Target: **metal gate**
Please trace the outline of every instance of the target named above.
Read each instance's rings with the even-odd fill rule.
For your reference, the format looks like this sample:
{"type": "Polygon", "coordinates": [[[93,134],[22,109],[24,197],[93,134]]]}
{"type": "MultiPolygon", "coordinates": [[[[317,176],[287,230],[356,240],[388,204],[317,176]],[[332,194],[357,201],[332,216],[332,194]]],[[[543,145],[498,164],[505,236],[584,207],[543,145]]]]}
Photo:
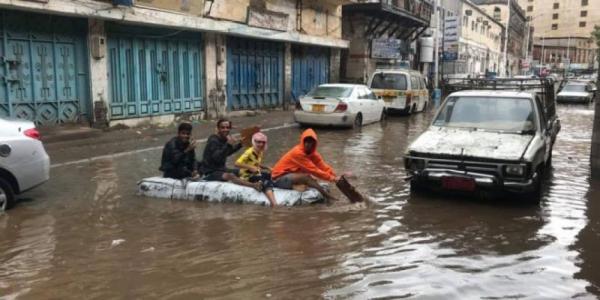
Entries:
{"type": "Polygon", "coordinates": [[[79,19],[0,10],[0,116],[21,118],[33,121],[40,125],[51,125],[82,120],[88,118],[89,108],[89,93],[86,39],[87,24],[85,20],[79,19]]]}
{"type": "Polygon", "coordinates": [[[317,85],[329,82],[329,62],[330,52],[328,48],[298,46],[294,45],[292,49],[293,64],[292,65],[292,100],[296,101],[300,96],[304,95],[317,85]]]}
{"type": "Polygon", "coordinates": [[[228,109],[233,110],[262,108],[275,107],[282,103],[283,95],[283,44],[263,41],[237,38],[229,38],[227,44],[228,51],[227,66],[228,72],[227,83],[228,109]]]}
{"type": "Polygon", "coordinates": [[[110,92],[110,103],[111,119],[122,119],[158,115],[199,111],[203,107],[202,64],[202,43],[200,34],[172,32],[155,29],[147,29],[135,27],[121,27],[117,25],[111,25],[108,36],[108,68],[110,92]]]}

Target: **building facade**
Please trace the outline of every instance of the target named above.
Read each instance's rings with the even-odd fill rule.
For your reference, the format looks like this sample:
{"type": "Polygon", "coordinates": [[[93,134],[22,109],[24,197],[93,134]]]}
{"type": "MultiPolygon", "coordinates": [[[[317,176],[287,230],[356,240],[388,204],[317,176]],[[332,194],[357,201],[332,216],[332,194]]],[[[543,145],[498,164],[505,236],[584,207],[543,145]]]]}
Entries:
{"type": "Polygon", "coordinates": [[[518,0],[526,12],[527,17],[534,28],[534,41],[533,58],[539,65],[556,70],[575,69],[586,69],[593,68],[596,60],[597,47],[590,35],[596,25],[600,25],[600,3],[596,0],[518,0]]]}
{"type": "Polygon", "coordinates": [[[501,66],[505,71],[505,75],[517,75],[521,73],[521,70],[527,57],[527,52],[529,36],[529,29],[526,16],[524,11],[517,1],[503,0],[472,0],[476,5],[497,21],[499,21],[508,31],[508,39],[506,43],[507,51],[506,66],[501,66]]]}
{"type": "Polygon", "coordinates": [[[486,72],[499,72],[501,60],[504,26],[472,2],[467,0],[441,0],[440,21],[439,29],[441,33],[439,39],[440,51],[443,63],[441,69],[444,74],[459,74],[480,75],[486,72]]]}
{"type": "Polygon", "coordinates": [[[344,39],[349,41],[349,48],[342,51],[341,75],[342,81],[365,83],[368,77],[376,68],[392,66],[400,66],[418,69],[420,60],[416,40],[429,28],[434,6],[429,1],[417,0],[374,0],[372,1],[357,1],[343,5],[343,13],[342,34],[344,39]]]}
{"type": "Polygon", "coordinates": [[[0,76],[6,79],[0,84],[0,116],[18,117],[35,121],[39,125],[52,125],[71,122],[87,122],[98,125],[111,125],[115,123],[135,124],[146,120],[168,122],[181,117],[198,118],[219,116],[234,111],[284,107],[317,84],[339,80],[340,50],[348,47],[348,42],[342,39],[342,1],[334,0],[311,1],[277,0],[194,1],[182,0],[102,0],[0,0],[1,54],[5,61],[0,76]]]}

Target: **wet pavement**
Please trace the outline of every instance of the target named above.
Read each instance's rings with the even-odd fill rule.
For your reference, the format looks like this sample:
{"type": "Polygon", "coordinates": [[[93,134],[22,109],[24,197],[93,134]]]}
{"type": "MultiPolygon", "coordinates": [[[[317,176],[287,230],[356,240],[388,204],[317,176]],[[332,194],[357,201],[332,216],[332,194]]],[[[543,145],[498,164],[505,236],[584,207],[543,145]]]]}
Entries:
{"type": "MultiPolygon", "coordinates": [[[[9,299],[98,299],[121,298],[197,299],[201,298],[276,299],[338,298],[343,299],[407,298],[422,299],[595,299],[600,293],[600,184],[589,179],[589,154],[593,112],[591,106],[560,106],[558,112],[564,125],[554,149],[553,168],[544,187],[544,198],[539,206],[520,205],[509,199],[482,200],[436,195],[411,196],[403,167],[402,155],[407,145],[428,125],[431,114],[392,118],[385,123],[366,126],[360,131],[319,129],[320,151],[336,170],[351,170],[360,177],[354,181],[360,190],[371,197],[373,203],[366,208],[354,207],[343,202],[305,207],[271,208],[248,205],[229,205],[142,198],[135,195],[135,182],[141,178],[156,175],[160,153],[159,149],[53,168],[50,182],[26,194],[24,200],[0,218],[0,294],[9,299]]],[[[270,144],[266,162],[271,164],[298,140],[301,128],[285,128],[269,132],[270,144]]]]}

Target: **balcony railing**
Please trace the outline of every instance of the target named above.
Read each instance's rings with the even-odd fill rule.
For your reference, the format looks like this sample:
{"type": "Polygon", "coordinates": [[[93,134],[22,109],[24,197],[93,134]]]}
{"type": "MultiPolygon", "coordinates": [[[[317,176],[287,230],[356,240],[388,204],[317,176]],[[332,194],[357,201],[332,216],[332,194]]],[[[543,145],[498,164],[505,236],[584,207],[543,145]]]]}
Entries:
{"type": "Polygon", "coordinates": [[[383,5],[396,10],[405,12],[424,21],[428,23],[430,22],[433,11],[433,5],[430,3],[423,0],[359,0],[358,3],[380,3],[383,5]]]}

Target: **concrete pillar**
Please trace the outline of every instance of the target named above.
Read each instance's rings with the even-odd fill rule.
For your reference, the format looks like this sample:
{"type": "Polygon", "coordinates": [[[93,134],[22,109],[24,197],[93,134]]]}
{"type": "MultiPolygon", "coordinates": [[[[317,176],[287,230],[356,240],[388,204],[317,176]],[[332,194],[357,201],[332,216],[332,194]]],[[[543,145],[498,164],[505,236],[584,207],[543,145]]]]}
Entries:
{"type": "Polygon", "coordinates": [[[330,59],[329,63],[330,71],[329,82],[333,83],[337,83],[340,82],[341,51],[341,49],[337,48],[331,48],[330,51],[330,59]]]}
{"type": "Polygon", "coordinates": [[[227,96],[226,89],[227,63],[226,36],[215,33],[207,33],[203,35],[204,47],[204,81],[205,85],[204,89],[205,93],[205,117],[213,119],[218,118],[225,115],[227,111],[227,96]]]}
{"type": "Polygon", "coordinates": [[[284,58],[284,69],[283,88],[284,86],[283,108],[286,110],[290,109],[290,105],[292,98],[292,46],[289,42],[285,43],[284,58]]]}
{"type": "Polygon", "coordinates": [[[91,98],[93,110],[91,120],[94,127],[107,127],[110,120],[110,106],[107,64],[107,39],[103,20],[93,19],[88,19],[88,42],[89,56],[90,84],[91,98]]]}

